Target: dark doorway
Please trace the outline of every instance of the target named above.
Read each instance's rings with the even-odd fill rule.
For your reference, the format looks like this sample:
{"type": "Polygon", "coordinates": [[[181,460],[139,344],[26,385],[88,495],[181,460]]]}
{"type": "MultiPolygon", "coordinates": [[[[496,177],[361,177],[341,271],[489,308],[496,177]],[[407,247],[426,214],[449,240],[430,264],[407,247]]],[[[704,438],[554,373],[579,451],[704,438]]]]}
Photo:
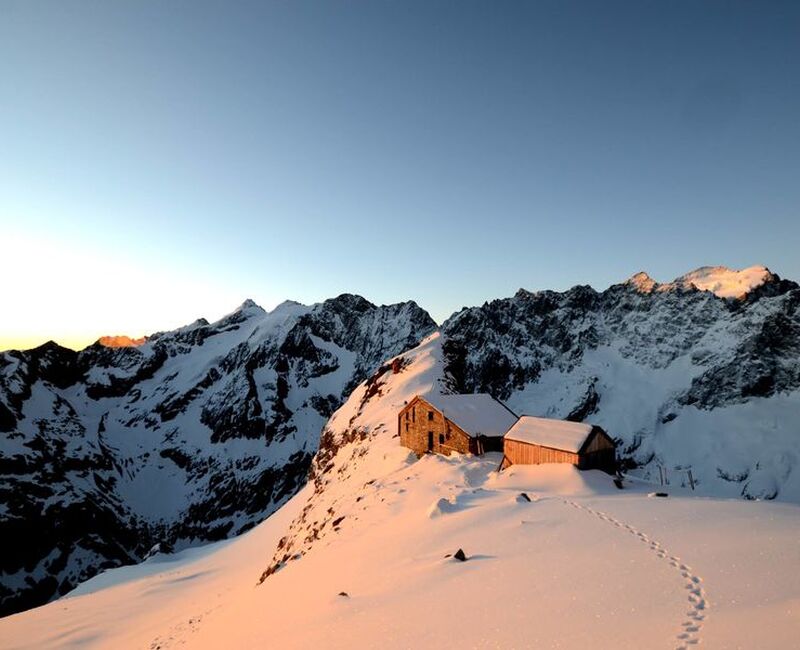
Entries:
{"type": "Polygon", "coordinates": [[[434,445],[434,435],[432,431],[428,431],[428,451],[433,451],[434,445]]]}

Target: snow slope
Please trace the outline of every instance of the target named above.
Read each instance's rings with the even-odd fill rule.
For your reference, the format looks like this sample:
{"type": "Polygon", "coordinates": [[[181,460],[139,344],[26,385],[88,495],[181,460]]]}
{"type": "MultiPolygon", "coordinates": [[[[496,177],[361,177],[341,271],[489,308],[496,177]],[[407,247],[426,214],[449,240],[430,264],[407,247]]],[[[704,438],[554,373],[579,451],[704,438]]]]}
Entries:
{"type": "Polygon", "coordinates": [[[417,647],[655,648],[785,648],[793,646],[800,621],[800,565],[795,561],[800,509],[792,504],[701,498],[686,490],[670,489],[670,498],[648,497],[652,487],[635,481],[619,492],[602,472],[580,472],[569,466],[513,467],[498,475],[499,454],[479,458],[426,456],[419,460],[399,446],[394,430],[397,406],[419,392],[446,390],[440,335],[434,335],[359,386],[329,422],[323,447],[314,461],[314,481],[269,519],[245,535],[212,548],[111,571],[92,580],[74,594],[35,610],[0,619],[0,648],[95,647],[134,648],[284,647],[289,648],[417,647]],[[277,545],[270,572],[257,584],[269,548],[277,545]],[[467,555],[466,563],[450,558],[460,547],[467,555]]]}
{"type": "Polygon", "coordinates": [[[154,334],[135,347],[107,347],[98,343],[78,353],[50,344],[29,351],[0,353],[0,536],[4,541],[0,564],[0,615],[35,606],[64,593],[101,569],[141,561],[156,543],[177,549],[242,533],[265,518],[303,486],[324,422],[355,386],[386,358],[415,345],[436,325],[414,302],[377,307],[360,297],[346,294],[310,307],[287,301],[268,313],[250,300],[216,323],[200,320],[174,331],[154,334]]]}

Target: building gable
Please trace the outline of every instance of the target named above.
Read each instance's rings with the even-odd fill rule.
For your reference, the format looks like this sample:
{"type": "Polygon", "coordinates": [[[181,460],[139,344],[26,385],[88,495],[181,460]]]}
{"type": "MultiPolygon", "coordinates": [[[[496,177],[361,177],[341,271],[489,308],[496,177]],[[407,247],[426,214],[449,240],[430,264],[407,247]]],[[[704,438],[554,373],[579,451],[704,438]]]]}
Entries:
{"type": "Polygon", "coordinates": [[[597,426],[594,426],[590,434],[581,448],[578,453],[581,454],[594,453],[606,450],[612,450],[616,448],[616,445],[612,439],[607,435],[603,429],[597,426]]]}

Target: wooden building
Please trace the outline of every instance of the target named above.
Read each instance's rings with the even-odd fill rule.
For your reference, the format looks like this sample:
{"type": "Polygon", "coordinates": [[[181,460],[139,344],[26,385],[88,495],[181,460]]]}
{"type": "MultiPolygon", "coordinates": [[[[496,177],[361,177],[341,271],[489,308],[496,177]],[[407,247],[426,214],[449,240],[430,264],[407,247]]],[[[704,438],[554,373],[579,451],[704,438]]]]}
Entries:
{"type": "Polygon", "coordinates": [[[569,463],[581,469],[599,469],[613,474],[616,470],[615,443],[602,428],[590,424],[527,416],[522,416],[508,431],[504,437],[504,456],[501,469],[516,464],[569,463]]]}
{"type": "Polygon", "coordinates": [[[517,420],[517,416],[504,405],[487,394],[444,395],[429,394],[424,396],[416,396],[403,407],[398,416],[398,428],[402,445],[421,455],[430,452],[448,455],[453,452],[479,455],[487,451],[502,451],[504,434],[517,420]]]}

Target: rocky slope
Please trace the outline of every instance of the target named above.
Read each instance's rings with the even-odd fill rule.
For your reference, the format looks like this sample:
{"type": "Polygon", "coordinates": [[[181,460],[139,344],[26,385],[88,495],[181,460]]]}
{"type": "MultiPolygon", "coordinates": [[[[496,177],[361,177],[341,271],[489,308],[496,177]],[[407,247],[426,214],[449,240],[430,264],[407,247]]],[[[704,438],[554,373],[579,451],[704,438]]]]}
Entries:
{"type": "Polygon", "coordinates": [[[351,390],[385,359],[417,344],[436,324],[414,302],[378,307],[357,296],[343,295],[312,307],[286,302],[269,314],[249,300],[226,318],[211,324],[202,319],[177,331],[154,334],[145,341],[111,340],[112,348],[99,343],[77,353],[51,343],[29,351],[0,353],[0,538],[4,539],[0,571],[0,615],[44,603],[104,568],[139,561],[158,543],[162,550],[239,534],[270,514],[303,485],[323,424],[351,390]]]}
{"type": "Polygon", "coordinates": [[[470,392],[488,391],[505,400],[516,412],[598,423],[620,442],[620,451],[628,466],[649,478],[657,477],[663,466],[669,480],[689,484],[688,470],[703,487],[747,498],[781,498],[800,501],[800,477],[797,472],[798,416],[800,412],[800,287],[759,266],[739,272],[718,267],[700,269],[662,286],[641,273],[600,293],[584,285],[562,293],[520,291],[513,297],[460,311],[442,325],[447,369],[456,390],[470,392]]]}

